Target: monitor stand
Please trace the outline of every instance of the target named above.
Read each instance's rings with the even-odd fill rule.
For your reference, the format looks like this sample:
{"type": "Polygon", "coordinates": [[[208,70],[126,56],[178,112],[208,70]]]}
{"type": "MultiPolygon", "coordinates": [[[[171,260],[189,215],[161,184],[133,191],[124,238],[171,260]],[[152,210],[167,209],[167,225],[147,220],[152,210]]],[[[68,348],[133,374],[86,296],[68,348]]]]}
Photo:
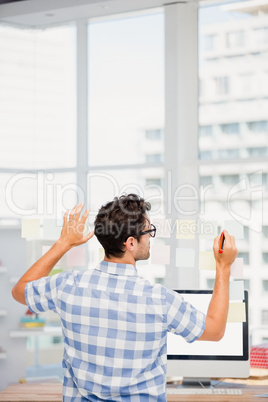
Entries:
{"type": "Polygon", "coordinates": [[[212,381],[208,378],[198,378],[184,377],[180,386],[180,387],[185,388],[199,387],[204,388],[210,388],[213,386],[212,381]]]}

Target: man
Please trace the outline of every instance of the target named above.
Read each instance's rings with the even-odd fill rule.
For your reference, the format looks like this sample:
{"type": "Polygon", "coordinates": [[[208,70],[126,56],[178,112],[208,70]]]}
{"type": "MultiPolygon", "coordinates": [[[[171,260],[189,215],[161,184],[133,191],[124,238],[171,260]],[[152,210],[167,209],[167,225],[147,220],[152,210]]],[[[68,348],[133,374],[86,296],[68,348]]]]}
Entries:
{"type": "Polygon", "coordinates": [[[217,264],[215,286],[211,302],[206,316],[184,301],[179,294],[159,284],[153,285],[137,276],[136,261],[148,259],[150,252],[150,237],[155,235],[155,227],[151,224],[147,214],[151,205],[135,194],[130,194],[117,198],[101,207],[95,220],[95,231],[83,236],[84,227],[89,209],[79,218],[84,204],[77,205],[69,214],[65,213],[61,236],[51,249],[25,273],[12,290],[13,297],[21,303],[27,304],[30,310],[37,313],[51,309],[58,313],[61,319],[64,343],[63,369],[64,373],[63,394],[63,402],[80,401],[166,401],[166,340],[168,330],[183,336],[188,343],[197,340],[220,340],[224,334],[228,310],[229,299],[228,295],[230,268],[237,254],[234,238],[225,231],[225,241],[223,254],[218,253],[219,235],[214,242],[214,253],[217,264]],[[88,241],[95,234],[104,248],[106,257],[95,270],[65,272],[51,277],[47,276],[60,258],[70,249],[88,241]]]}

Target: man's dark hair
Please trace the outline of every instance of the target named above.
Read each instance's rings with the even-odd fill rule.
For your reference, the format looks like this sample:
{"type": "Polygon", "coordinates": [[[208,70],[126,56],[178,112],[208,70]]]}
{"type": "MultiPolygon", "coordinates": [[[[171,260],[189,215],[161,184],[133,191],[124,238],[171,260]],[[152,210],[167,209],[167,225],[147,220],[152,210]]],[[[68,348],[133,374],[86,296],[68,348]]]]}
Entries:
{"type": "Polygon", "coordinates": [[[108,258],[112,256],[121,258],[125,251],[125,247],[123,243],[127,240],[128,237],[132,236],[139,241],[140,237],[138,233],[142,232],[145,226],[146,220],[146,213],[151,209],[151,205],[138,195],[134,194],[130,194],[126,195],[123,195],[119,197],[115,197],[114,200],[107,203],[101,207],[96,217],[94,224],[95,225],[94,232],[97,238],[103,247],[108,258]]]}

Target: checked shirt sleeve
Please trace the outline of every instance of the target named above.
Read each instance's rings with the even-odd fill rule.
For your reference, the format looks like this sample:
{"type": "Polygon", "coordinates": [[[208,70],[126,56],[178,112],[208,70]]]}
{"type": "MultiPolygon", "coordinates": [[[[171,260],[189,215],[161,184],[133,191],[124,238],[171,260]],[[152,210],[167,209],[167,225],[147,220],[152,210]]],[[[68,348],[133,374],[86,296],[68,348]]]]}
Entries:
{"type": "Polygon", "coordinates": [[[25,289],[25,297],[27,304],[29,308],[33,313],[37,313],[42,312],[49,310],[56,310],[56,306],[57,298],[58,291],[62,284],[66,282],[66,273],[62,273],[42,278],[38,280],[32,281],[27,283],[25,289]]]}
{"type": "Polygon", "coordinates": [[[167,306],[167,321],[168,331],[182,336],[189,343],[193,342],[201,336],[205,328],[206,315],[199,311],[189,303],[185,301],[181,295],[167,288],[166,298],[167,306]]]}

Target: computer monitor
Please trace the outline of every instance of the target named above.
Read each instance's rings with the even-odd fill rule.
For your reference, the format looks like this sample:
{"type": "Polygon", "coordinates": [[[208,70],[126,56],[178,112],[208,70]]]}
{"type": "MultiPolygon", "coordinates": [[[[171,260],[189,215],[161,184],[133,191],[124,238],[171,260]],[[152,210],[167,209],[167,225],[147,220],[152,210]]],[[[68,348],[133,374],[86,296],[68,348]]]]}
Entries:
{"type": "MultiPolygon", "coordinates": [[[[245,290],[243,300],[237,300],[245,303],[246,314],[246,318],[245,322],[227,322],[225,334],[223,338],[218,342],[206,341],[196,341],[192,343],[188,343],[180,336],[168,332],[167,345],[167,377],[182,377],[191,379],[199,379],[222,378],[245,378],[249,377],[249,370],[250,366],[249,355],[248,314],[248,294],[245,290]]],[[[212,294],[212,290],[175,290],[182,295],[185,300],[189,302],[199,310],[206,313],[212,294]]]]}

